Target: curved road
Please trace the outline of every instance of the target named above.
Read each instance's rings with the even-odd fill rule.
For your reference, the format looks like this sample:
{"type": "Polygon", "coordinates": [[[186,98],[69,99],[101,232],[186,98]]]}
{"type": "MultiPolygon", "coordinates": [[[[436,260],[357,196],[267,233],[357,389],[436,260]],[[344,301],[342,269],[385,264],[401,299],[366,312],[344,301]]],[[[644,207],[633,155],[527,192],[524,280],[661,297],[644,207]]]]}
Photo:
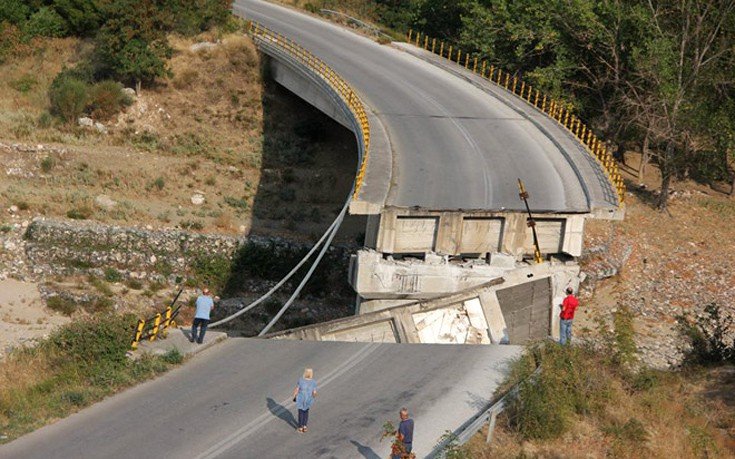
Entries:
{"type": "Polygon", "coordinates": [[[516,357],[522,348],[516,346],[432,345],[309,342],[232,338],[222,344],[205,351],[180,368],[0,447],[0,457],[6,459],[193,458],[380,458],[388,456],[389,445],[379,438],[383,421],[397,419],[397,410],[404,405],[411,410],[416,423],[414,445],[419,458],[429,454],[444,432],[456,429],[485,406],[503,377],[508,359],[516,357]],[[295,433],[294,408],[289,396],[305,365],[313,366],[319,387],[317,400],[310,411],[309,433],[303,435],[295,433]]]}
{"type": "MultiPolygon", "coordinates": [[[[437,210],[522,210],[516,179],[523,178],[531,195],[533,210],[546,212],[586,212],[597,207],[614,207],[616,202],[609,183],[600,179],[602,171],[568,133],[551,122],[529,106],[492,93],[429,62],[395,46],[384,46],[341,27],[278,5],[256,0],[235,0],[234,11],[292,39],[322,59],[351,84],[386,129],[392,146],[392,177],[385,177],[391,184],[384,206],[415,207],[437,210]]],[[[371,160],[385,160],[371,153],[371,160]]]]}

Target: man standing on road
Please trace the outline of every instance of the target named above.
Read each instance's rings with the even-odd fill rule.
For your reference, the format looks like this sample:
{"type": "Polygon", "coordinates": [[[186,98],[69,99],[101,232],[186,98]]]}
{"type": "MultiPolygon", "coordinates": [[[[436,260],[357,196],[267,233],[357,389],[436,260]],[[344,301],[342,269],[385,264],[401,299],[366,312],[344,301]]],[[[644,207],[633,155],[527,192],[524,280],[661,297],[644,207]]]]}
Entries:
{"type": "Polygon", "coordinates": [[[574,317],[575,311],[579,305],[579,301],[573,294],[573,289],[569,286],[566,290],[567,295],[560,306],[561,307],[560,320],[560,344],[563,345],[570,344],[572,336],[572,324],[574,317]]]}
{"type": "Polygon", "coordinates": [[[191,342],[196,342],[200,344],[203,342],[204,338],[210,318],[210,313],[214,306],[214,300],[218,300],[219,297],[211,298],[209,289],[205,287],[202,291],[202,295],[199,296],[196,301],[196,312],[191,331],[191,342]],[[196,332],[199,327],[199,333],[196,332]]]}
{"type": "Polygon", "coordinates": [[[399,441],[403,443],[404,451],[397,455],[393,455],[393,459],[401,459],[404,457],[411,457],[413,437],[414,425],[414,420],[410,418],[407,408],[402,407],[399,414],[401,420],[396,435],[399,441]]]}

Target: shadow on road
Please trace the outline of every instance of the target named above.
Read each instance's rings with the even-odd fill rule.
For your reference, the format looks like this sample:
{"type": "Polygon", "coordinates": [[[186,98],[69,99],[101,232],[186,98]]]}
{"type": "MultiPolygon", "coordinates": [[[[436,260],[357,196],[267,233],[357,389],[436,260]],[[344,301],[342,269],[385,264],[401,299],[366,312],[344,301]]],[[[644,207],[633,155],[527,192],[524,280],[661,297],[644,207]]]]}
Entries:
{"type": "Polygon", "coordinates": [[[279,404],[274,400],[268,396],[267,400],[267,406],[269,410],[272,414],[285,422],[293,428],[297,428],[297,422],[290,410],[279,404]]]}
{"type": "Polygon", "coordinates": [[[353,445],[357,447],[358,453],[363,457],[367,459],[381,459],[381,457],[371,448],[367,446],[363,445],[358,442],[354,440],[349,440],[353,445]]]}

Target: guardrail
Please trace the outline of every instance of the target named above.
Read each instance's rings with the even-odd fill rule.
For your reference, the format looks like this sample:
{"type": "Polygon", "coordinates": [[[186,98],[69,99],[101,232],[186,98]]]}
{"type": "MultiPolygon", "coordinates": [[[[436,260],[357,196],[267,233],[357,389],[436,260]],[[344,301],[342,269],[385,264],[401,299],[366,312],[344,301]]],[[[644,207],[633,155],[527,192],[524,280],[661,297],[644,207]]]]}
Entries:
{"type": "Polygon", "coordinates": [[[407,37],[408,42],[456,63],[511,92],[550,117],[555,120],[575,136],[591,155],[602,167],[616,191],[620,204],[624,204],[625,194],[625,186],[611,151],[570,109],[568,104],[554,99],[534,88],[519,78],[492,65],[488,66],[487,62],[462,51],[452,45],[420,33],[409,30],[407,37]]]}
{"type": "Polygon", "coordinates": [[[184,289],[181,288],[171,303],[163,313],[158,313],[153,317],[145,319],[140,319],[135,327],[135,331],[131,345],[131,350],[136,350],[140,341],[144,339],[151,341],[155,341],[160,336],[164,338],[167,337],[168,329],[176,326],[175,319],[178,315],[181,309],[181,305],[175,309],[173,308],[184,289]]]}
{"type": "Polygon", "coordinates": [[[498,400],[487,409],[470,420],[462,426],[457,431],[435,447],[429,457],[442,457],[442,454],[449,443],[454,441],[461,446],[466,443],[488,422],[488,433],[486,437],[486,443],[491,444],[497,417],[506,407],[506,405],[512,398],[517,396],[521,383],[536,378],[541,371],[541,367],[539,365],[527,379],[516,384],[498,400]]]}
{"type": "Polygon", "coordinates": [[[345,80],[320,59],[290,39],[255,22],[250,22],[247,32],[255,40],[263,40],[276,46],[307,67],[316,75],[327,83],[343,101],[349,109],[359,124],[360,130],[358,134],[362,149],[362,158],[356,176],[353,199],[356,199],[363,182],[366,169],[369,158],[370,134],[370,127],[366,111],[362,102],[355,92],[345,80]]]}

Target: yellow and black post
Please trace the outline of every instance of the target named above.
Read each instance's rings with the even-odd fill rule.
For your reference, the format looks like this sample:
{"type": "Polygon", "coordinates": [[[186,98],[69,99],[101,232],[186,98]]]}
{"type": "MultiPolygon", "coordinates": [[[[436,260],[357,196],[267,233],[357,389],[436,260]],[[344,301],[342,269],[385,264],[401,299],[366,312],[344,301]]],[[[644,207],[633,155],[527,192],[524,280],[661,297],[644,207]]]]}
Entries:
{"type": "Polygon", "coordinates": [[[536,223],[532,216],[529,204],[528,203],[529,194],[525,189],[522,179],[518,178],[519,193],[520,199],[524,202],[528,215],[527,226],[531,228],[532,230],[534,246],[534,259],[537,264],[539,264],[543,262],[540,250],[536,229],[536,223]]]}
{"type": "Polygon", "coordinates": [[[134,338],[131,344],[131,349],[136,350],[138,346],[138,344],[142,336],[143,331],[145,326],[145,320],[141,319],[140,319],[137,324],[136,326],[134,338]]]}
{"type": "Polygon", "coordinates": [[[164,318],[163,325],[162,334],[164,338],[167,337],[168,329],[171,325],[172,319],[172,313],[173,311],[171,306],[168,306],[164,314],[164,318]]]}
{"type": "Polygon", "coordinates": [[[157,334],[158,334],[162,318],[162,315],[159,313],[155,315],[154,322],[154,326],[149,339],[151,341],[155,341],[157,338],[157,334]]]}

